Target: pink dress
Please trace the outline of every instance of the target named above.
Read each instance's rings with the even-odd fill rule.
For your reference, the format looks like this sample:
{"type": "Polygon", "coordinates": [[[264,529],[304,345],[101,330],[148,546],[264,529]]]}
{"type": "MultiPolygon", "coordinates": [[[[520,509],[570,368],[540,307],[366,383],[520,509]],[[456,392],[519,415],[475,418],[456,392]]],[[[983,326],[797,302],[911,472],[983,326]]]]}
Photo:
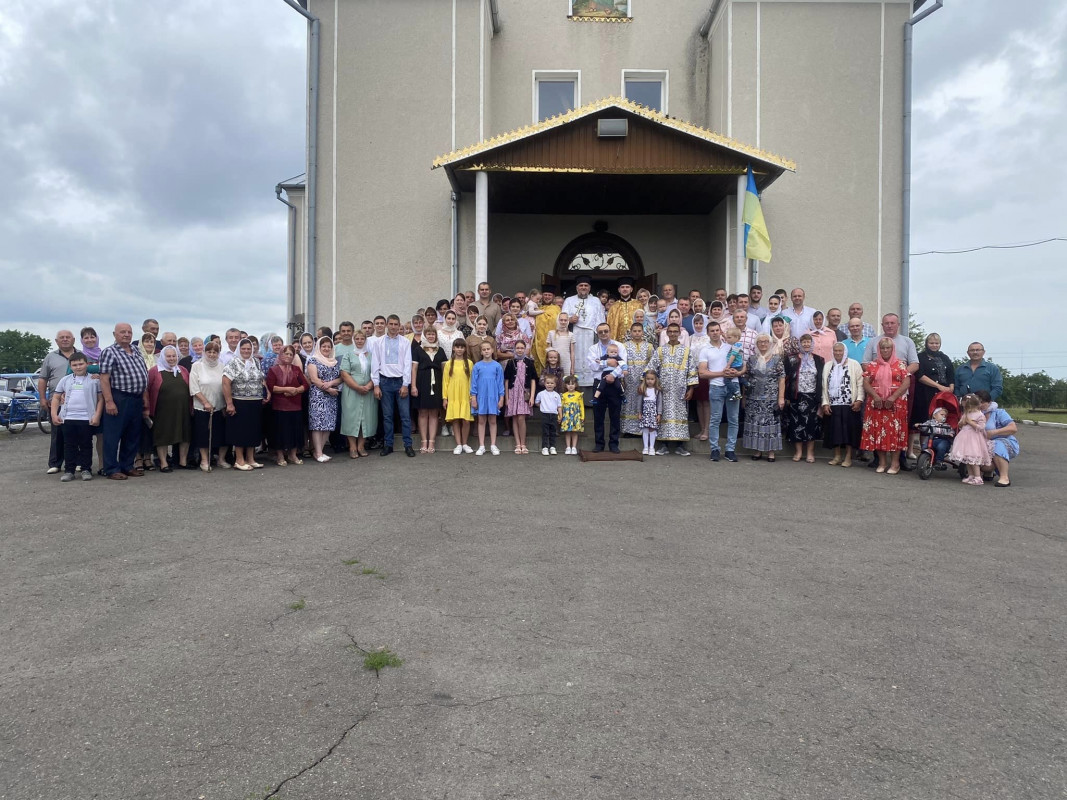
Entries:
{"type": "Polygon", "coordinates": [[[985,426],[985,417],[979,410],[969,413],[966,418],[978,422],[981,427],[977,430],[969,425],[963,425],[955,437],[947,459],[955,463],[986,466],[991,463],[989,443],[984,434],[985,426]]]}

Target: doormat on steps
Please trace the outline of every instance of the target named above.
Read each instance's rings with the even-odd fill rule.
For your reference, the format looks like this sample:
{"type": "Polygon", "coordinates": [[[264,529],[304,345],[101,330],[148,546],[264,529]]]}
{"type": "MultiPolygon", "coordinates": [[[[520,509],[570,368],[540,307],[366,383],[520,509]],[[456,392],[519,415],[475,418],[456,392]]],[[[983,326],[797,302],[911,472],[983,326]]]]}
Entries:
{"type": "Polygon", "coordinates": [[[581,462],[600,461],[643,461],[643,457],[640,451],[636,450],[624,450],[619,453],[613,453],[609,451],[597,452],[589,450],[579,449],[579,455],[581,462]]]}

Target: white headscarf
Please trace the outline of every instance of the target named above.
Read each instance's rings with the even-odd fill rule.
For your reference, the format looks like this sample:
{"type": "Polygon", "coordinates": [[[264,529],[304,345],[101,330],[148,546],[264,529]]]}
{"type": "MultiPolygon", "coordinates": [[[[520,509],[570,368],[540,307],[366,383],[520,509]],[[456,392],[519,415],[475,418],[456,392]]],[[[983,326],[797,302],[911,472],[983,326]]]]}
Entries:
{"type": "Polygon", "coordinates": [[[253,367],[258,369],[259,365],[256,359],[255,348],[251,340],[247,338],[243,338],[238,342],[233,359],[230,361],[236,361],[241,365],[242,371],[253,367]],[[249,359],[243,359],[240,353],[242,345],[247,342],[253,347],[253,352],[249,359]]]}
{"type": "MultiPolygon", "coordinates": [[[[844,382],[848,377],[848,372],[847,368],[848,356],[847,350],[842,344],[842,358],[839,360],[835,358],[831,370],[828,381],[828,388],[831,396],[839,396],[844,382]]],[[[836,343],[833,348],[836,349],[837,345],[836,343]]]]}
{"type": "Polygon", "coordinates": [[[332,340],[327,337],[321,337],[317,341],[313,352],[311,358],[323,365],[329,367],[333,367],[337,365],[337,361],[336,358],[328,358],[324,356],[321,350],[321,344],[326,341],[333,344],[332,340]]]}
{"type": "Polygon", "coordinates": [[[160,373],[167,371],[171,372],[177,377],[180,373],[180,368],[177,362],[181,358],[180,353],[176,347],[172,345],[166,345],[161,351],[157,360],[157,367],[160,373]],[[173,368],[167,364],[166,355],[168,350],[173,350],[177,359],[173,368]]]}

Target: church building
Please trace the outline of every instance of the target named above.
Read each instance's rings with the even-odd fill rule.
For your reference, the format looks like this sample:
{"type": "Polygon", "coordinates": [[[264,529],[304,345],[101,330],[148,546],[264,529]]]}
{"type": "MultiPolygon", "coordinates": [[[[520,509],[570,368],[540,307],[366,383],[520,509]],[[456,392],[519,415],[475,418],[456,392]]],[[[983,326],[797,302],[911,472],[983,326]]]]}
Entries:
{"type": "Polygon", "coordinates": [[[579,270],[612,288],[623,275],[654,290],[660,282],[677,283],[680,295],[696,287],[707,297],[719,286],[735,293],[758,281],[767,291],[802,285],[813,308],[862,302],[870,319],[903,306],[904,26],[922,0],[315,0],[291,0],[317,21],[309,24],[308,148],[304,175],[278,184],[277,194],[289,207],[289,320],[293,330],[389,312],[408,318],[415,310],[486,280],[504,295],[549,282],[570,293],[579,270]],[[752,167],[774,251],[769,264],[745,259],[741,217],[748,168],[752,167]]]}

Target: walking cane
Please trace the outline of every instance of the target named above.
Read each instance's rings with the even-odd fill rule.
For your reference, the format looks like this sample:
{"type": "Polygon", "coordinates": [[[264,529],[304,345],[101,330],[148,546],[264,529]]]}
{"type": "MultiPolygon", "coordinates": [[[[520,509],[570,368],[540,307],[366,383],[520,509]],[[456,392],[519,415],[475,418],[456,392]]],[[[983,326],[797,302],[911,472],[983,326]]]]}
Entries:
{"type": "Polygon", "coordinates": [[[211,459],[212,457],[212,444],[213,422],[213,416],[215,412],[213,408],[209,415],[208,449],[208,467],[207,472],[211,473],[212,469],[211,459]]]}

